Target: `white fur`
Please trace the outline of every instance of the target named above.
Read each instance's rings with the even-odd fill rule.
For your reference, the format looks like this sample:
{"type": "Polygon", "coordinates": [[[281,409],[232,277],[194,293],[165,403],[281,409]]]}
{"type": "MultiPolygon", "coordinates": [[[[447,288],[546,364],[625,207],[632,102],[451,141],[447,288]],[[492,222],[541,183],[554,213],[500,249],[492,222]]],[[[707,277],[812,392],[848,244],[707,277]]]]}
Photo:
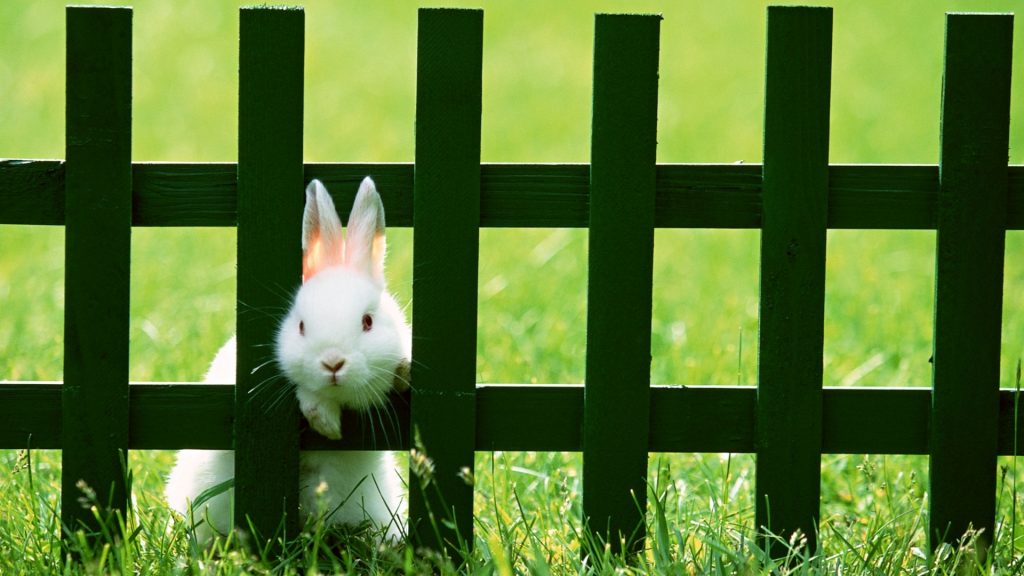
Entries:
{"type": "MultiPolygon", "coordinates": [[[[325,187],[316,180],[309,184],[303,225],[304,281],[287,316],[281,323],[275,345],[279,368],[295,386],[301,411],[315,430],[330,438],[339,438],[341,409],[388,411],[386,396],[394,386],[405,387],[411,350],[411,333],[400,307],[385,289],[383,280],[384,240],[384,210],[372,181],[367,177],[359,189],[349,221],[347,242],[341,241],[340,221],[325,187]],[[364,331],[364,315],[372,317],[372,328],[364,331]],[[327,250],[311,259],[311,250],[327,250]],[[326,239],[324,245],[314,246],[321,239],[326,239]]],[[[300,453],[300,507],[304,516],[325,516],[329,524],[359,524],[368,520],[394,540],[406,532],[404,485],[393,452],[313,451],[300,453]]],[[[204,491],[235,476],[233,451],[181,450],[164,491],[170,507],[187,517],[194,499],[204,491]]],[[[227,533],[232,523],[231,490],[209,500],[198,510],[191,510],[198,540],[207,543],[214,533],[227,533]]],[[[235,338],[230,339],[218,352],[204,381],[208,383],[235,383],[235,338]]],[[[387,415],[374,419],[380,426],[392,426],[387,415]]]]}

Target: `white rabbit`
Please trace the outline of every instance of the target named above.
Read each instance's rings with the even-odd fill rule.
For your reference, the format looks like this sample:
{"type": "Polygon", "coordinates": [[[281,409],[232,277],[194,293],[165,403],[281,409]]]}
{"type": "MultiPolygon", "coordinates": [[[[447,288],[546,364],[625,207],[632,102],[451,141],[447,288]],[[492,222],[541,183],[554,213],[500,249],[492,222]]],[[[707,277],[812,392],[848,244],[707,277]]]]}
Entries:
{"type": "MultiPolygon", "coordinates": [[[[385,229],[383,204],[370,177],[361,183],[348,223],[347,238],[342,239],[342,225],[327,189],[316,179],[307,186],[303,224],[303,283],[289,312],[280,325],[275,347],[278,366],[294,386],[301,410],[313,429],[331,439],[341,438],[341,410],[387,410],[387,394],[393,389],[407,387],[411,352],[411,332],[400,307],[384,287],[385,229]]],[[[368,520],[389,539],[401,538],[406,532],[404,485],[392,452],[309,451],[300,454],[300,508],[305,518],[312,514],[326,514],[328,524],[359,524],[368,520]]],[[[164,491],[169,505],[194,523],[198,541],[207,543],[215,533],[225,534],[232,526],[232,490],[224,491],[192,509],[192,503],[200,494],[234,477],[234,456],[232,451],[180,450],[164,491]]],[[[204,381],[210,383],[235,382],[235,338],[230,339],[217,354],[204,381]]]]}

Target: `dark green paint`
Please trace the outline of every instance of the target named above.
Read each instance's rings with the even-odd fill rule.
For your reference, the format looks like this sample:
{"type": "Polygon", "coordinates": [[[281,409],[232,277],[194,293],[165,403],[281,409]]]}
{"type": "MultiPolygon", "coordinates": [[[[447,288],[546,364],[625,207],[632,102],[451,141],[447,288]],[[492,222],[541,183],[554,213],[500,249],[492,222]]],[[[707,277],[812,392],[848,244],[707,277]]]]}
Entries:
{"type": "Polygon", "coordinates": [[[828,153],[832,12],[830,8],[772,7],[768,9],[760,286],[760,315],[756,442],[755,525],[787,540],[798,530],[807,538],[808,549],[815,550],[820,493],[820,458],[822,447],[822,358],[824,329],[825,262],[828,186],[828,153]]]}
{"type": "Polygon", "coordinates": [[[595,22],[594,75],[590,197],[586,379],[584,409],[583,448],[583,514],[590,528],[618,551],[623,542],[628,549],[638,550],[643,546],[646,492],[651,350],[652,276],[655,187],[658,69],[660,16],[597,15],[595,22]]]}
{"type": "Polygon", "coordinates": [[[931,432],[929,540],[933,548],[942,542],[956,542],[970,527],[983,530],[982,541],[990,544],[995,522],[996,462],[998,430],[1000,350],[1007,183],[1007,162],[1013,18],[1007,15],[947,15],[946,48],[942,102],[936,274],[932,421],[931,432]]]}
{"type": "Polygon", "coordinates": [[[472,471],[474,462],[477,289],[480,213],[480,145],[483,16],[482,10],[420,9],[418,29],[414,194],[413,347],[412,383],[412,426],[422,448],[434,464],[433,478],[410,477],[410,514],[412,535],[416,544],[458,553],[459,539],[472,543],[473,488],[458,476],[464,468],[472,471]]]}
{"type": "MultiPolygon", "coordinates": [[[[931,391],[927,388],[833,388],[823,390],[822,452],[828,454],[928,454],[931,391]]],[[[476,388],[477,421],[475,446],[476,450],[537,451],[580,451],[582,446],[583,389],[581,385],[486,385],[476,388]]],[[[749,387],[711,386],[655,386],[651,388],[649,452],[753,453],[757,389],[749,387]]],[[[129,448],[167,450],[185,448],[230,449],[234,406],[233,385],[133,383],[130,389],[129,448]],[[198,423],[185,429],[178,425],[187,416],[198,423]]],[[[62,441],[60,383],[10,383],[0,385],[0,448],[60,449],[62,441]]],[[[998,455],[1013,454],[1013,433],[1018,433],[1018,445],[1024,445],[1024,413],[1015,428],[1013,418],[1013,390],[1001,390],[999,396],[998,455]]],[[[376,445],[357,428],[340,441],[327,441],[317,434],[302,432],[301,449],[371,449],[376,445]]],[[[405,450],[410,446],[406,433],[399,444],[386,447],[405,450]]],[[[401,425],[407,430],[408,416],[400,413],[401,425]]],[[[344,417],[356,421],[355,413],[344,417]]]]}
{"type": "Polygon", "coordinates": [[[285,401],[277,402],[278,390],[288,385],[276,375],[277,365],[272,361],[278,314],[249,313],[245,310],[265,311],[286,309],[301,277],[301,225],[304,196],[302,149],[303,97],[304,14],[301,9],[242,8],[240,18],[238,216],[237,339],[238,343],[234,433],[235,461],[235,526],[255,530],[257,538],[272,538],[283,525],[288,534],[297,534],[299,415],[293,394],[284,394],[285,401]]]}
{"type": "Polygon", "coordinates": [[[77,486],[81,481],[94,491],[102,522],[115,531],[117,526],[111,510],[124,510],[128,499],[123,463],[127,456],[129,425],[129,302],[131,223],[131,63],[132,13],[131,9],[68,7],[67,12],[65,234],[64,381],[62,391],[62,479],[61,520],[66,529],[93,532],[101,526],[90,510],[78,501],[84,492],[77,486]]]}
{"type": "MultiPolygon", "coordinates": [[[[828,228],[833,229],[876,229],[935,230],[939,179],[937,165],[832,165],[829,170],[828,228]]],[[[481,164],[480,227],[586,227],[588,223],[589,164],[481,164]]],[[[752,229],[761,227],[761,164],[710,164],[706,165],[660,164],[657,168],[655,228],[711,228],[752,229]]],[[[236,225],[236,164],[163,164],[138,163],[133,166],[133,225],[143,227],[199,226],[232,227],[236,225]]],[[[64,165],[62,161],[0,160],[0,224],[64,225],[64,165]]],[[[389,228],[412,226],[413,164],[404,163],[306,164],[305,179],[319,178],[343,201],[365,175],[373,174],[387,207],[389,228]]],[[[1008,171],[1007,230],[1024,230],[1024,166],[1009,166],[1008,171]]]]}

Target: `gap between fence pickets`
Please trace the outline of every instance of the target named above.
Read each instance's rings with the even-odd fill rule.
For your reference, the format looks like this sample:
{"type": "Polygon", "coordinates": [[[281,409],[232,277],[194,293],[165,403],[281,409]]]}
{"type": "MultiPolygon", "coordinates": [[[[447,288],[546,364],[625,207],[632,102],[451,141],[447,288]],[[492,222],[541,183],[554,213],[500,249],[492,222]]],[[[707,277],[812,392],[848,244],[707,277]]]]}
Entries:
{"type": "MultiPolygon", "coordinates": [[[[823,392],[823,453],[928,454],[931,388],[824,387],[823,392]]],[[[477,424],[476,439],[477,450],[580,451],[584,385],[482,384],[476,387],[477,424]]],[[[756,388],[749,386],[690,386],[652,385],[650,452],[719,452],[750,453],[754,451],[756,388]]],[[[131,388],[130,449],[230,448],[234,390],[233,384],[133,382],[131,388]],[[192,416],[199,407],[207,411],[208,427],[183,430],[178,424],[183,414],[192,416]]],[[[61,382],[0,382],[0,449],[61,449],[61,429],[52,424],[61,421],[61,382]]],[[[1024,442],[1024,427],[1013,425],[1014,389],[1000,389],[999,455],[1013,455],[1013,434],[1017,430],[1018,442],[1024,442]]],[[[372,448],[357,434],[336,443],[307,430],[302,434],[303,449],[339,449],[372,448]]],[[[404,429],[401,443],[378,448],[408,449],[408,430],[404,429]]]]}
{"type": "MultiPolygon", "coordinates": [[[[933,164],[910,165],[888,164],[834,164],[829,166],[829,229],[852,229],[935,230],[938,196],[938,166],[933,164]]],[[[481,227],[587,227],[590,164],[523,164],[481,163],[481,227]]],[[[761,226],[761,164],[665,164],[657,164],[656,228],[724,228],[755,229],[761,226]]],[[[228,227],[236,226],[237,165],[233,163],[145,163],[133,163],[133,225],[143,227],[209,226],[228,227]]],[[[14,160],[0,160],[0,224],[39,225],[64,225],[64,165],[62,160],[14,160]]],[[[349,186],[368,174],[373,175],[388,207],[388,225],[396,228],[412,226],[413,163],[309,163],[304,165],[304,179],[317,178],[340,191],[339,200],[347,197],[349,186]]],[[[1007,230],[1024,229],[1024,165],[1009,165],[1008,169],[1007,230]]]]}

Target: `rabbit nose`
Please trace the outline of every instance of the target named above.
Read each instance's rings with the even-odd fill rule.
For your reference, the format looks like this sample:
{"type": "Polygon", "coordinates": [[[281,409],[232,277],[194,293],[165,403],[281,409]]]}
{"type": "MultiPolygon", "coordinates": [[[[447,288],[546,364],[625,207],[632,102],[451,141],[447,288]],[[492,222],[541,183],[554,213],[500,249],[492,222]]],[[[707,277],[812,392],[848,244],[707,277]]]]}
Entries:
{"type": "Polygon", "coordinates": [[[343,358],[331,357],[321,361],[321,365],[327,370],[335,374],[339,371],[344,367],[345,361],[343,358]]]}

